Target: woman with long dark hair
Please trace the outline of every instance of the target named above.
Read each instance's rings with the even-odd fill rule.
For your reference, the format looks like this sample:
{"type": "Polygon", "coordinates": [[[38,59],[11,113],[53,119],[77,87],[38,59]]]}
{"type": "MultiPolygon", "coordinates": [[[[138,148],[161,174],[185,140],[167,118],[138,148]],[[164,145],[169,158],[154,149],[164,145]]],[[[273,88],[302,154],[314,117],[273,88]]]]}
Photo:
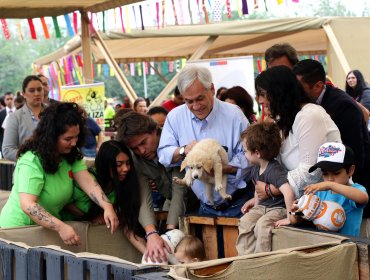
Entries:
{"type": "MultiPolygon", "coordinates": [[[[108,197],[113,204],[125,234],[134,246],[143,254],[146,248],[146,242],[144,238],[145,232],[139,222],[140,201],[140,192],[136,174],[133,163],[132,157],[127,147],[123,144],[114,140],[103,142],[95,160],[95,175],[96,179],[101,186],[108,197]]],[[[89,212],[89,216],[93,218],[99,217],[98,208],[94,205],[89,212]]]]}
{"type": "Polygon", "coordinates": [[[279,156],[282,163],[288,170],[288,179],[297,198],[303,194],[303,188],[309,184],[318,182],[321,178],[321,172],[309,173],[308,169],[316,163],[318,150],[321,145],[327,142],[341,142],[340,133],[337,127],[330,117],[321,106],[314,104],[307,95],[291,70],[285,66],[277,66],[268,69],[256,77],[255,84],[256,92],[259,103],[263,103],[271,112],[271,116],[275,121],[281,130],[283,139],[282,147],[279,156]]]}
{"type": "Polygon", "coordinates": [[[115,231],[118,226],[118,219],[111,204],[99,185],[88,172],[80,150],[85,138],[85,120],[82,109],[76,103],[56,103],[46,108],[40,115],[40,121],[32,135],[20,148],[17,155],[18,159],[14,173],[14,183],[11,194],[0,215],[0,227],[10,227],[36,224],[52,230],[57,231],[64,243],[68,245],[80,245],[80,238],[73,228],[61,220],[61,212],[64,206],[71,200],[73,193],[73,179],[77,182],[83,191],[97,204],[104,209],[104,220],[108,228],[111,228],[111,232],[115,231]]]}
{"type": "Polygon", "coordinates": [[[359,70],[352,70],[347,74],[346,79],[345,91],[358,102],[364,106],[367,110],[370,110],[370,89],[367,84],[362,74],[359,70]]]}

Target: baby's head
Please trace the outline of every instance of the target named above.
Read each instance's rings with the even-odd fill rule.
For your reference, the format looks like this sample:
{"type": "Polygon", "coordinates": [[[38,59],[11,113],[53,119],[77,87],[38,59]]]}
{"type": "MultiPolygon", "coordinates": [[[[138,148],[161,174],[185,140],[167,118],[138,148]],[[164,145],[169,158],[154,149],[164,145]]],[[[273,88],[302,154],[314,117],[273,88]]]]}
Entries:
{"type": "Polygon", "coordinates": [[[251,163],[256,165],[260,165],[260,159],[264,160],[269,161],[273,160],[279,153],[281,145],[281,137],[279,127],[275,123],[269,122],[262,122],[260,123],[256,123],[250,126],[244,131],[242,132],[241,137],[243,147],[245,155],[251,163]]]}
{"type": "Polygon", "coordinates": [[[312,172],[318,168],[320,168],[323,175],[324,181],[329,181],[334,182],[345,185],[348,185],[350,179],[353,174],[355,169],[354,160],[354,153],[352,149],[341,143],[329,142],[320,146],[318,154],[317,163],[309,169],[309,172],[312,172]]]}
{"type": "Polygon", "coordinates": [[[175,257],[180,264],[187,263],[196,262],[205,260],[205,251],[203,243],[196,237],[191,235],[186,235],[178,244],[175,249],[174,254],[175,252],[175,257]]]}

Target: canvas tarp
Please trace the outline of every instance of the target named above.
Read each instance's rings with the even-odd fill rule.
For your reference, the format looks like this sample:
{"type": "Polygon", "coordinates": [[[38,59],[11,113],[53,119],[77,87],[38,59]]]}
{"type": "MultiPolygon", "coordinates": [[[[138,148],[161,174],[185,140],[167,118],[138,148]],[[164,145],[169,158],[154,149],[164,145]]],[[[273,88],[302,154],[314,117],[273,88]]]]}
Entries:
{"type": "MultiPolygon", "coordinates": [[[[189,58],[210,37],[217,38],[200,57],[207,58],[253,55],[263,55],[266,49],[274,44],[286,42],[291,44],[301,54],[315,54],[326,53],[328,57],[328,73],[336,85],[343,86],[347,72],[351,69],[360,69],[366,77],[370,77],[370,53],[366,48],[370,43],[370,34],[368,30],[370,23],[370,17],[357,18],[352,17],[348,18],[300,18],[257,20],[247,20],[201,25],[172,26],[161,29],[149,28],[143,30],[133,30],[129,33],[123,33],[119,31],[110,31],[102,36],[111,54],[117,62],[125,63],[130,62],[172,60],[180,58],[189,58]]],[[[68,43],[63,50],[64,55],[79,48],[78,38],[72,43],[68,43]]],[[[93,45],[92,49],[97,63],[105,63],[104,56],[97,47],[93,45]]],[[[36,64],[46,64],[53,60],[60,58],[60,54],[52,56],[35,61],[36,64]]]]}
{"type": "Polygon", "coordinates": [[[234,280],[292,279],[308,280],[315,279],[337,280],[338,279],[358,279],[357,262],[357,254],[356,245],[352,243],[337,244],[335,242],[325,244],[303,247],[290,248],[268,253],[260,253],[231,258],[202,262],[185,265],[177,265],[171,268],[169,275],[173,278],[179,280],[185,279],[234,280]]]}
{"type": "Polygon", "coordinates": [[[98,12],[133,3],[138,2],[143,0],[70,0],[66,1],[60,0],[0,0],[0,18],[29,18],[64,15],[75,11],[98,12]]]}

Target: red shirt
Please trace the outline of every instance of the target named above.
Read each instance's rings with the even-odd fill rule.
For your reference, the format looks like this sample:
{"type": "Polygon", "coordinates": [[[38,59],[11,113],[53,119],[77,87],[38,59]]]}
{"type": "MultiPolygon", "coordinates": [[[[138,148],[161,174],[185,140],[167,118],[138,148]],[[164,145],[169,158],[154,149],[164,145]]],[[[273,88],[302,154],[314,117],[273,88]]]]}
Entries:
{"type": "Polygon", "coordinates": [[[173,109],[179,105],[177,104],[171,99],[166,101],[162,104],[162,108],[163,107],[169,112],[173,109]]]}

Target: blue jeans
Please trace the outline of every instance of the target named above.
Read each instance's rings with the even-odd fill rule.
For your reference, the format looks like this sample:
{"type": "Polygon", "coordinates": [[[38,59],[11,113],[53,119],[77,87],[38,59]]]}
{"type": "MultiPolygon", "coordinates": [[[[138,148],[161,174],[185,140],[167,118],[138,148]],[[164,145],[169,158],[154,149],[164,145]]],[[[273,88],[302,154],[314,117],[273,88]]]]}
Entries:
{"type": "Polygon", "coordinates": [[[95,158],[96,156],[96,148],[86,148],[82,147],[81,150],[84,156],[87,157],[91,157],[95,158]]]}
{"type": "Polygon", "coordinates": [[[229,204],[227,208],[228,209],[222,210],[224,211],[218,210],[216,210],[203,202],[200,202],[200,206],[198,214],[201,215],[215,216],[232,217],[241,217],[242,215],[241,208],[245,202],[254,196],[254,191],[253,189],[249,189],[247,185],[248,190],[240,197],[241,198],[225,202],[229,204]]]}

